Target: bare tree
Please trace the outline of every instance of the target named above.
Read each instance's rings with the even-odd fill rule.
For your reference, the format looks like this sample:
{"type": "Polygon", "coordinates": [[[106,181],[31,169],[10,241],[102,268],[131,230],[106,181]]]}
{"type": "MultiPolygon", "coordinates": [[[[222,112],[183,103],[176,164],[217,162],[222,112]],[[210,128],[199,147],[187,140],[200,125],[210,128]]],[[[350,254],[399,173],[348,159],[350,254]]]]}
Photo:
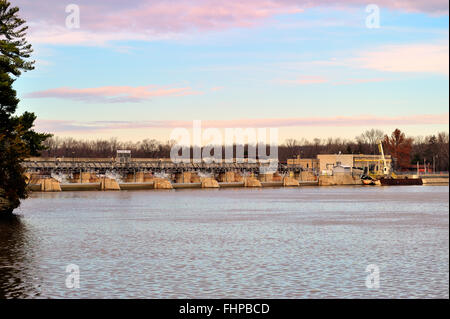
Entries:
{"type": "Polygon", "coordinates": [[[357,141],[367,145],[369,146],[370,152],[372,154],[376,154],[377,150],[377,145],[378,141],[383,140],[385,135],[383,131],[376,129],[372,129],[364,132],[356,138],[357,141]]]}
{"type": "MultiPolygon", "coordinates": [[[[70,138],[53,137],[46,140],[45,145],[49,148],[41,152],[41,156],[48,157],[115,157],[117,149],[128,149],[132,151],[132,156],[136,158],[169,158],[171,147],[177,143],[173,141],[160,142],[151,138],[136,142],[122,142],[114,138],[107,140],[77,140],[70,138]]],[[[286,140],[284,144],[279,146],[278,154],[280,162],[286,162],[288,158],[292,158],[299,154],[303,158],[314,158],[319,154],[336,154],[340,152],[344,154],[379,154],[376,145],[382,131],[373,129],[367,131],[352,140],[333,137],[323,140],[315,137],[311,142],[304,138],[299,139],[291,138],[286,140]]],[[[449,133],[441,132],[436,135],[411,139],[411,157],[403,156],[402,165],[406,167],[418,162],[423,163],[425,158],[430,164],[434,161],[436,170],[447,171],[449,167],[449,133]]],[[[244,145],[244,150],[248,150],[248,145],[244,145]]],[[[236,151],[236,145],[233,145],[233,150],[236,151]]],[[[193,147],[190,152],[193,154],[193,147]]]]}

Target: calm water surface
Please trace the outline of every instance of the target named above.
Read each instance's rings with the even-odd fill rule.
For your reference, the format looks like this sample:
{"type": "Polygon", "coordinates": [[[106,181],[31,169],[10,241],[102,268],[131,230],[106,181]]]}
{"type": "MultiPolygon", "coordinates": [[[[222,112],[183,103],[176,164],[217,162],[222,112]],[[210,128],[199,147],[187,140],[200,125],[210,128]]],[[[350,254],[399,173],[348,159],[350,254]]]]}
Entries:
{"type": "Polygon", "coordinates": [[[0,298],[258,298],[388,298],[449,298],[449,186],[407,186],[403,187],[311,187],[295,188],[149,191],[35,193],[22,204],[18,221],[0,221],[0,298]],[[80,269],[80,289],[72,290],[65,287],[67,264],[77,264],[80,269]],[[380,268],[380,289],[366,288],[366,266],[374,263],[380,268]]]}

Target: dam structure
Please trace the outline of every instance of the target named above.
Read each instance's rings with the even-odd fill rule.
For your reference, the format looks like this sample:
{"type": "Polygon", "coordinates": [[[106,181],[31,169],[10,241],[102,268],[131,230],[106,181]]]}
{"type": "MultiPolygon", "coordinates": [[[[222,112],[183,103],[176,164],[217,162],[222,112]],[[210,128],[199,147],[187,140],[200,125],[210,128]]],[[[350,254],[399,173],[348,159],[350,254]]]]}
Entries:
{"type": "Polygon", "coordinates": [[[312,172],[303,171],[302,167],[282,164],[270,165],[264,162],[240,162],[235,160],[231,163],[224,162],[218,163],[174,163],[169,159],[129,159],[125,160],[109,158],[30,158],[23,162],[26,173],[27,181],[30,189],[36,191],[113,190],[152,189],[199,188],[242,187],[268,187],[314,185],[318,184],[317,176],[312,172]]]}
{"type": "MultiPolygon", "coordinates": [[[[36,158],[27,160],[22,164],[28,172],[55,173],[63,173],[67,174],[83,172],[93,172],[101,174],[113,171],[119,173],[129,173],[145,171],[150,171],[156,173],[180,173],[189,171],[215,173],[213,174],[223,173],[229,171],[250,172],[257,174],[264,165],[259,163],[203,163],[175,163],[166,159],[134,159],[133,161],[121,162],[110,159],[67,159],[63,160],[59,159],[41,159],[36,158]]],[[[285,173],[289,171],[300,171],[300,167],[290,167],[279,163],[277,170],[285,173]]]]}
{"type": "MultiPolygon", "coordinates": [[[[284,187],[317,186],[363,185],[361,177],[368,167],[380,167],[380,161],[378,157],[371,155],[330,155],[324,154],[315,159],[291,159],[285,164],[277,162],[275,166],[263,161],[259,162],[240,161],[213,163],[200,162],[175,163],[168,159],[152,159],[138,158],[134,159],[124,156],[113,158],[29,158],[22,163],[29,189],[33,191],[51,192],[56,191],[115,190],[164,189],[243,187],[284,187]]],[[[424,184],[448,185],[448,173],[444,174],[429,174],[420,176],[424,184]]],[[[417,176],[410,174],[405,178],[417,178],[417,176]]]]}

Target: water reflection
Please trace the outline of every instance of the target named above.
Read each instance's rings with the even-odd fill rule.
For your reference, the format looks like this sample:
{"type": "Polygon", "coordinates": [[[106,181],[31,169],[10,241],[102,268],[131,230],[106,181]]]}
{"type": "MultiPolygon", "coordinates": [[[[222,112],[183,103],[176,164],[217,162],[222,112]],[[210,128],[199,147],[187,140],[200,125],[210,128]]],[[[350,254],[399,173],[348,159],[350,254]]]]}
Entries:
{"type": "Polygon", "coordinates": [[[363,298],[448,298],[449,234],[448,187],[413,187],[395,188],[332,187],[196,190],[35,193],[22,204],[20,219],[0,222],[0,298],[219,298],[325,298],[330,297],[363,298]],[[376,263],[380,268],[382,281],[379,290],[368,290],[365,285],[365,267],[376,263]],[[67,264],[77,264],[80,268],[80,290],[69,290],[65,285],[67,264]]]}
{"type": "Polygon", "coordinates": [[[40,290],[39,277],[35,267],[34,254],[34,248],[37,243],[35,238],[20,216],[14,216],[10,217],[4,217],[0,218],[0,299],[9,298],[36,297],[40,296],[40,290]]]}

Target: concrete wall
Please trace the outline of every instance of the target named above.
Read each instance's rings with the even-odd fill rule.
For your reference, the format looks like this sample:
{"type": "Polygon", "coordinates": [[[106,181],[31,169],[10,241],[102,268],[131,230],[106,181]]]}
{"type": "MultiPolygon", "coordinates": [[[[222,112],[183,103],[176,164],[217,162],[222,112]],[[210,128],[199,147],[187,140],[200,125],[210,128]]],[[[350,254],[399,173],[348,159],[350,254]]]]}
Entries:
{"type": "Polygon", "coordinates": [[[272,181],[277,182],[282,182],[283,178],[278,172],[276,172],[273,174],[272,181]]]}
{"type": "Polygon", "coordinates": [[[328,186],[347,185],[361,185],[362,183],[360,178],[355,176],[353,176],[350,174],[338,174],[340,175],[328,176],[320,176],[318,185],[321,186],[328,186]]]}
{"type": "Polygon", "coordinates": [[[161,178],[156,178],[153,180],[154,184],[154,189],[173,189],[172,183],[169,180],[161,178]]]}
{"type": "Polygon", "coordinates": [[[228,183],[243,182],[244,180],[244,179],[239,173],[235,172],[227,172],[219,174],[218,178],[217,178],[219,182],[228,183]]]}
{"type": "Polygon", "coordinates": [[[190,183],[201,183],[201,177],[197,174],[199,173],[191,173],[191,176],[190,183]]]}
{"type": "Polygon", "coordinates": [[[218,179],[219,182],[224,182],[228,183],[235,182],[235,172],[227,172],[219,174],[218,179]]]}
{"type": "Polygon", "coordinates": [[[100,179],[96,174],[87,172],[83,172],[79,173],[75,173],[74,172],[73,177],[70,181],[72,183],[100,183],[100,179]]]}
{"type": "Polygon", "coordinates": [[[120,190],[120,187],[116,180],[109,178],[104,177],[101,179],[100,188],[102,190],[120,190]]]}
{"type": "Polygon", "coordinates": [[[204,188],[218,188],[220,187],[218,183],[215,179],[211,178],[203,178],[201,182],[201,187],[204,188]]]}
{"type": "Polygon", "coordinates": [[[38,185],[40,191],[45,192],[60,192],[61,188],[60,184],[56,179],[52,178],[41,178],[33,176],[32,175],[29,184],[38,185]]]}
{"type": "Polygon", "coordinates": [[[175,182],[178,183],[191,183],[192,172],[184,172],[182,173],[177,173],[175,177],[175,182]]]}
{"type": "Polygon", "coordinates": [[[299,181],[296,179],[292,177],[284,177],[283,180],[283,186],[287,187],[290,186],[299,186],[299,181]]]}
{"type": "Polygon", "coordinates": [[[253,177],[246,177],[244,180],[244,186],[247,187],[262,187],[261,182],[257,179],[253,177]]]}
{"type": "Polygon", "coordinates": [[[137,172],[135,173],[129,173],[125,178],[125,182],[132,183],[137,183],[152,182],[154,178],[153,174],[151,173],[141,172],[137,172]]]}
{"type": "Polygon", "coordinates": [[[303,171],[299,173],[298,176],[294,176],[300,181],[317,181],[317,176],[313,173],[309,171],[303,171]]]}
{"type": "Polygon", "coordinates": [[[351,154],[319,154],[318,156],[320,172],[321,171],[329,169],[333,169],[332,168],[334,165],[335,167],[337,162],[340,162],[342,166],[348,166],[352,167],[353,165],[353,155],[351,154]]]}
{"type": "Polygon", "coordinates": [[[441,184],[448,185],[449,183],[449,179],[448,177],[444,178],[440,177],[430,177],[426,178],[422,178],[423,184],[441,184]]]}

